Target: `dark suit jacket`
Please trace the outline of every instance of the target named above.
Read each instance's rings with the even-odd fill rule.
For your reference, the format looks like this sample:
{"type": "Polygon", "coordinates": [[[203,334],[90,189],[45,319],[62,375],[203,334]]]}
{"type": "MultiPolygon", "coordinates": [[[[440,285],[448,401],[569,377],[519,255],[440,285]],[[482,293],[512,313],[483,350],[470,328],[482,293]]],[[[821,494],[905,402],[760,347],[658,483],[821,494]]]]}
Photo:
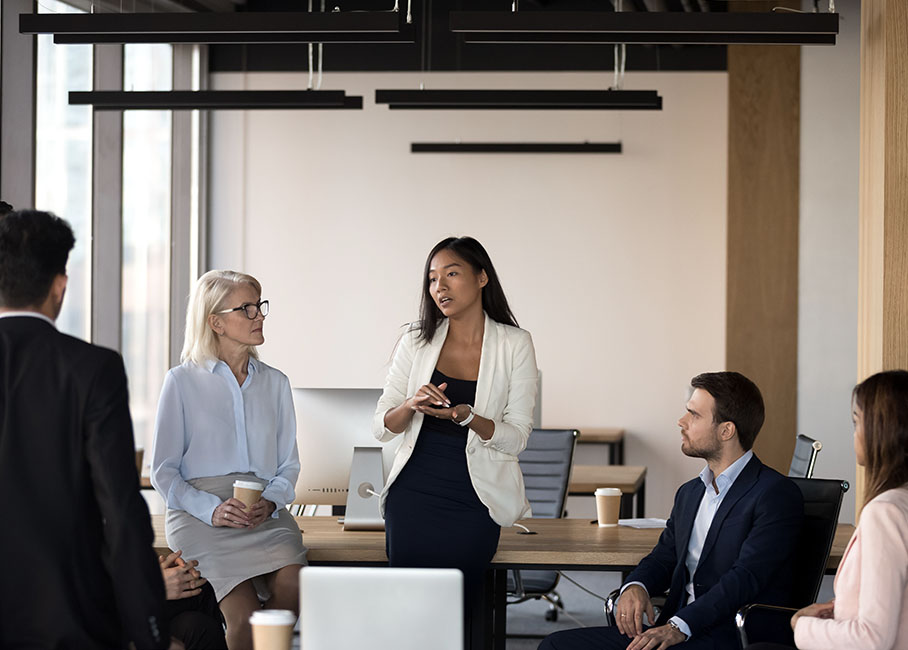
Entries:
{"type": "Polygon", "coordinates": [[[28,316],[0,318],[0,510],[4,521],[0,538],[0,648],[71,648],[75,649],[122,648],[131,640],[139,650],[168,647],[169,635],[164,614],[164,590],[160,568],[152,548],[153,536],[147,507],[139,492],[124,366],[118,354],[60,333],[46,321],[28,316]]]}
{"type": "Polygon", "coordinates": [[[752,602],[789,605],[791,581],[791,565],[803,518],[803,501],[800,491],[795,484],[774,470],[763,465],[755,455],[743,469],[719,507],[709,529],[694,577],[695,601],[686,606],[686,585],[690,580],[685,562],[692,527],[706,487],[698,477],[681,486],[677,492],[671,515],[656,547],[628,577],[628,581],[642,582],[652,596],[670,589],[667,601],[656,623],[662,625],[672,616],[677,615],[690,626],[692,638],[708,635],[714,639],[717,648],[738,647],[734,624],[734,613],[744,605],[752,602]]]}

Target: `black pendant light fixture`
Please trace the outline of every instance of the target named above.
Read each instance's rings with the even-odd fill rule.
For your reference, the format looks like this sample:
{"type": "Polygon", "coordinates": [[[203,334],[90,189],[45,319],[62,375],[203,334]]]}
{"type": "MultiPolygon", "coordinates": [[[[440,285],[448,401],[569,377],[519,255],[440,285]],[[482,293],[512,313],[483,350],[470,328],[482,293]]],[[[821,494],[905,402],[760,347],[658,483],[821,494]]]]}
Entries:
{"type": "Polygon", "coordinates": [[[414,42],[413,25],[406,24],[398,11],[379,11],[335,12],[258,12],[142,13],[20,14],[20,32],[26,34],[53,33],[57,43],[255,43],[278,42],[345,42],[349,43],[414,42]]]}
{"type": "Polygon", "coordinates": [[[557,43],[570,44],[593,43],[697,44],[835,44],[839,26],[839,14],[833,13],[772,12],[766,13],[706,12],[698,13],[664,12],[574,11],[452,11],[449,15],[449,26],[452,32],[462,34],[467,42],[518,43],[557,43]]]}
{"type": "Polygon", "coordinates": [[[390,109],[445,109],[468,110],[662,110],[662,97],[655,91],[623,90],[436,90],[414,89],[410,90],[376,90],[375,101],[380,104],[388,104],[390,109]]]}
{"type": "Polygon", "coordinates": [[[411,144],[411,153],[494,153],[517,154],[536,153],[551,154],[622,154],[622,144],[618,142],[599,143],[593,142],[574,143],[570,142],[415,142],[411,144]]]}
{"type": "Polygon", "coordinates": [[[286,109],[290,110],[311,109],[362,109],[362,96],[347,96],[344,91],[298,90],[219,90],[188,91],[176,90],[172,91],[105,91],[69,92],[70,105],[91,105],[96,110],[202,110],[221,109],[252,110],[256,109],[273,110],[286,109]]]}

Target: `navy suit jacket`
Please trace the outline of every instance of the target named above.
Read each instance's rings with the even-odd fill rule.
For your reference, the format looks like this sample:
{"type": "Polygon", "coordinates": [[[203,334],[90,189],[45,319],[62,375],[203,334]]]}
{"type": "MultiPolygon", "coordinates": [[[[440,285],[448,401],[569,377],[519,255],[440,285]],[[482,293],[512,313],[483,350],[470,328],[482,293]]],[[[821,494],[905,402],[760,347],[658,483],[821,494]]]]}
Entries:
{"type": "Polygon", "coordinates": [[[718,647],[737,647],[733,615],[743,605],[754,602],[787,606],[790,602],[791,566],[803,518],[803,503],[801,492],[793,482],[761,463],[755,455],[746,465],[717,510],[708,532],[694,577],[695,601],[687,605],[685,585],[690,581],[685,563],[692,527],[706,487],[698,477],[682,485],[677,492],[670,517],[656,547],[628,577],[628,582],[641,581],[651,595],[670,591],[656,625],[665,624],[670,617],[677,615],[689,625],[693,639],[707,634],[714,639],[718,647]]]}

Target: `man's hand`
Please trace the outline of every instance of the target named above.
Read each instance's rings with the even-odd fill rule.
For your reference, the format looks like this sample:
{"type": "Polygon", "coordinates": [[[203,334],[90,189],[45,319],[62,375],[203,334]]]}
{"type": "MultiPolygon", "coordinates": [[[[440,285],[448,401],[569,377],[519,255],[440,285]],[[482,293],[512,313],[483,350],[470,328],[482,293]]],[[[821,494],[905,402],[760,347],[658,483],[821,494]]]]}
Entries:
{"type": "Polygon", "coordinates": [[[273,514],[276,508],[276,504],[268,500],[260,498],[251,508],[249,512],[249,522],[248,526],[251,530],[262,523],[273,514]]]}
{"type": "Polygon", "coordinates": [[[791,627],[794,631],[798,619],[803,616],[811,617],[815,617],[823,619],[830,619],[834,617],[834,599],[825,603],[816,603],[803,608],[797,611],[793,616],[791,620],[791,627]]]}
{"type": "Polygon", "coordinates": [[[626,650],[663,650],[677,644],[684,642],[686,639],[685,635],[674,627],[667,625],[653,627],[636,636],[628,646],[626,650]]]}
{"type": "Polygon", "coordinates": [[[174,637],[171,637],[170,645],[168,650],[185,650],[185,646],[182,641],[174,637]]]}
{"type": "Polygon", "coordinates": [[[198,561],[194,560],[187,562],[181,558],[181,550],[164,557],[159,555],[159,562],[165,586],[167,600],[175,600],[192,597],[201,593],[201,588],[207,581],[197,570],[198,561]]]}
{"type": "Polygon", "coordinates": [[[617,626],[620,632],[631,639],[643,633],[643,616],[645,612],[651,625],[655,619],[652,602],[646,590],[642,586],[634,584],[625,589],[618,599],[615,611],[615,615],[617,626]]]}

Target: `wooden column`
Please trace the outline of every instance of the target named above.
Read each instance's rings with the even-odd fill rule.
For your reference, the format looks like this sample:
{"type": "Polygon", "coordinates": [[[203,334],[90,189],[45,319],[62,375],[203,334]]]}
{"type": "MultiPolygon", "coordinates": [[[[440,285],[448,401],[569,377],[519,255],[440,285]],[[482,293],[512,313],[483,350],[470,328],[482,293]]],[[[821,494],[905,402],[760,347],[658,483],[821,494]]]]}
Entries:
{"type": "MultiPolygon", "coordinates": [[[[902,0],[862,0],[860,144],[860,195],[858,345],[858,381],[880,370],[908,367],[908,4],[902,0]]],[[[863,474],[858,466],[856,475],[857,507],[859,513],[864,497],[863,474]]]]}
{"type": "MultiPolygon", "coordinates": [[[[799,194],[800,46],[728,46],[729,114],[726,367],[749,376],[762,390],[766,408],[766,420],[754,449],[763,462],[786,474],[792,457],[797,427],[798,254],[799,194]]],[[[768,11],[779,2],[766,3],[733,3],[733,10],[768,11]]]]}

